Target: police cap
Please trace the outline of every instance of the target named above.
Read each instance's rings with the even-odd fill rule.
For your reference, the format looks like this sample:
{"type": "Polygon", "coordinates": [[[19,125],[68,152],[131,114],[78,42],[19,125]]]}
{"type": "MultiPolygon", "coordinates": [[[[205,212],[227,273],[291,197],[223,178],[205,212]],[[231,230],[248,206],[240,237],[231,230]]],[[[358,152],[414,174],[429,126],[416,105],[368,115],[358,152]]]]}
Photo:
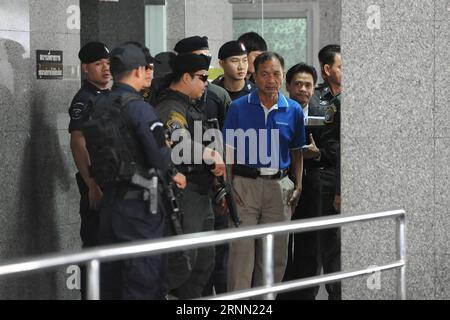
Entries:
{"type": "Polygon", "coordinates": [[[110,57],[110,53],[106,45],[100,42],[89,42],[81,48],[78,54],[78,56],[81,62],[85,64],[89,64],[102,59],[107,59],[110,57]]]}
{"type": "Polygon", "coordinates": [[[191,73],[195,72],[199,70],[208,70],[211,61],[211,57],[201,54],[200,55],[191,53],[184,53],[176,56],[171,60],[170,64],[173,72],[178,73],[191,73]]]}
{"type": "Polygon", "coordinates": [[[130,41],[125,43],[126,44],[131,44],[135,45],[140,48],[143,52],[145,56],[147,64],[154,63],[160,63],[160,61],[159,61],[152,56],[149,49],[145,46],[138,42],[132,41],[130,41]]]}
{"type": "Polygon", "coordinates": [[[111,59],[110,66],[112,75],[115,75],[138,68],[147,64],[145,55],[142,49],[137,46],[133,44],[128,43],[120,46],[113,49],[111,53],[111,59]]]}
{"type": "Polygon", "coordinates": [[[178,53],[178,54],[192,52],[192,51],[201,50],[205,50],[209,49],[208,38],[208,37],[193,36],[180,40],[175,46],[174,51],[178,53]]]}
{"type": "Polygon", "coordinates": [[[218,59],[223,60],[229,57],[233,56],[237,56],[246,55],[247,53],[245,46],[240,42],[233,40],[234,41],[225,42],[227,43],[223,44],[219,50],[218,59]]]}

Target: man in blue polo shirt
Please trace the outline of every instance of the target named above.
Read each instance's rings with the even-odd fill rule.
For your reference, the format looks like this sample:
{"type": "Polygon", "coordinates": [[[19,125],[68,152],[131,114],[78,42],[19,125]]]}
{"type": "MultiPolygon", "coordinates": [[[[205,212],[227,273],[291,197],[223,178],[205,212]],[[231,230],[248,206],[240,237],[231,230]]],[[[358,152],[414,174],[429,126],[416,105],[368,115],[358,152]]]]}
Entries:
{"type": "MultiPolygon", "coordinates": [[[[243,226],[249,226],[290,220],[292,212],[301,193],[301,188],[303,161],[301,148],[305,143],[304,115],[300,106],[297,102],[287,98],[279,91],[282,85],[284,76],[284,59],[275,52],[265,52],[255,59],[255,81],[258,89],[249,95],[240,98],[232,103],[226,117],[223,133],[226,145],[227,161],[232,164],[232,180],[236,193],[236,200],[243,226]],[[298,184],[294,184],[287,175],[290,166],[298,184]]],[[[228,290],[249,289],[252,285],[257,286],[263,285],[263,271],[262,248],[259,240],[243,240],[232,242],[230,246],[228,270],[228,290]]],[[[281,282],[286,266],[288,236],[284,235],[275,237],[274,248],[274,270],[275,282],[281,282]]]]}

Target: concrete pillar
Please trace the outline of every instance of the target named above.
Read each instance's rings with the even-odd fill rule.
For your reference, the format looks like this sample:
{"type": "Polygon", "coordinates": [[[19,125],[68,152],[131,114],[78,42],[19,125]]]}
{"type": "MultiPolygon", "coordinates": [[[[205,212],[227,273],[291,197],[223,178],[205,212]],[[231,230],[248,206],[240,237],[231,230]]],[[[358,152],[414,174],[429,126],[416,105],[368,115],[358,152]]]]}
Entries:
{"type": "MultiPolygon", "coordinates": [[[[80,40],[78,0],[51,1],[47,0],[31,0],[11,1],[1,0],[0,23],[0,111],[0,182],[0,257],[2,261],[12,258],[29,256],[38,254],[79,248],[79,218],[77,200],[77,190],[73,179],[74,167],[69,148],[67,112],[71,99],[80,86],[78,54],[80,40]],[[63,50],[64,76],[62,80],[38,80],[36,74],[36,50],[63,50]]],[[[14,277],[0,281],[0,299],[30,299],[78,298],[78,292],[68,290],[66,286],[67,275],[63,267],[56,272],[42,273],[25,277],[14,277]]]]}
{"type": "MultiPolygon", "coordinates": [[[[450,6],[449,0],[431,0],[397,1],[391,0],[342,0],[342,30],[341,34],[343,58],[344,92],[342,115],[342,193],[344,214],[365,213],[404,207],[407,213],[407,252],[408,256],[407,273],[407,299],[446,299],[450,298],[449,271],[449,255],[450,251],[448,231],[450,226],[449,203],[450,160],[449,97],[445,94],[450,74],[448,61],[450,6]]],[[[343,269],[383,264],[395,260],[395,224],[391,222],[379,222],[342,229],[342,252],[343,269]]],[[[395,272],[382,273],[380,285],[364,278],[343,282],[344,299],[392,299],[396,297],[395,272]]]]}

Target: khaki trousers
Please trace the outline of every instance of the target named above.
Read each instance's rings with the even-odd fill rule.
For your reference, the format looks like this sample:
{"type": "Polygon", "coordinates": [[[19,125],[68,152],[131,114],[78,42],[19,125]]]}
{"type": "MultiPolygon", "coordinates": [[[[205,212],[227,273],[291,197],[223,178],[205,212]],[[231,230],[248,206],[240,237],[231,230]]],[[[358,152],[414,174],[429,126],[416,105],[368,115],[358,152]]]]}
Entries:
{"type": "MultiPolygon", "coordinates": [[[[271,180],[259,178],[255,179],[247,178],[235,175],[233,184],[237,192],[240,196],[243,202],[243,206],[237,205],[238,212],[242,221],[241,226],[253,226],[261,224],[288,221],[291,219],[291,207],[287,204],[294,190],[294,184],[288,177],[278,180],[271,180]]],[[[253,283],[254,288],[263,284],[263,258],[262,243],[261,239],[251,239],[249,240],[238,240],[230,243],[228,267],[228,290],[232,291],[251,288],[253,283]]],[[[288,234],[274,237],[274,283],[281,282],[286,268],[287,260],[288,234]]]]}

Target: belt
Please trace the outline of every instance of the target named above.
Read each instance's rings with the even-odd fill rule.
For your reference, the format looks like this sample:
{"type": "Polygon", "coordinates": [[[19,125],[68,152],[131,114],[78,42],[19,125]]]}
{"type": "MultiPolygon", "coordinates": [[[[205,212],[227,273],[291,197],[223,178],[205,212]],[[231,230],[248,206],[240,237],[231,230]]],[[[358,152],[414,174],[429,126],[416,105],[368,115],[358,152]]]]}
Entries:
{"type": "Polygon", "coordinates": [[[287,176],[288,173],[286,169],[284,170],[279,170],[277,173],[269,175],[264,175],[260,174],[259,177],[259,178],[263,179],[272,180],[277,180],[282,179],[287,176]]]}
{"type": "Polygon", "coordinates": [[[279,170],[278,173],[271,175],[261,175],[260,173],[259,177],[263,179],[269,179],[267,180],[277,179],[281,179],[288,175],[288,170],[286,169],[282,170],[279,170]]]}
{"type": "Polygon", "coordinates": [[[233,167],[233,171],[234,175],[250,178],[255,179],[259,177],[260,178],[270,180],[281,179],[288,175],[288,171],[287,169],[279,170],[276,174],[270,175],[262,175],[259,169],[254,167],[243,165],[234,165],[233,167]]]}
{"type": "Polygon", "coordinates": [[[158,195],[155,203],[152,199],[152,195],[147,192],[149,191],[145,190],[130,190],[124,193],[123,200],[139,200],[147,202],[149,207],[149,212],[153,214],[157,214],[158,213],[159,197],[159,193],[158,195]]]}
{"type": "Polygon", "coordinates": [[[144,191],[136,190],[132,191],[127,191],[123,197],[124,200],[143,200],[144,198],[144,191]]]}

